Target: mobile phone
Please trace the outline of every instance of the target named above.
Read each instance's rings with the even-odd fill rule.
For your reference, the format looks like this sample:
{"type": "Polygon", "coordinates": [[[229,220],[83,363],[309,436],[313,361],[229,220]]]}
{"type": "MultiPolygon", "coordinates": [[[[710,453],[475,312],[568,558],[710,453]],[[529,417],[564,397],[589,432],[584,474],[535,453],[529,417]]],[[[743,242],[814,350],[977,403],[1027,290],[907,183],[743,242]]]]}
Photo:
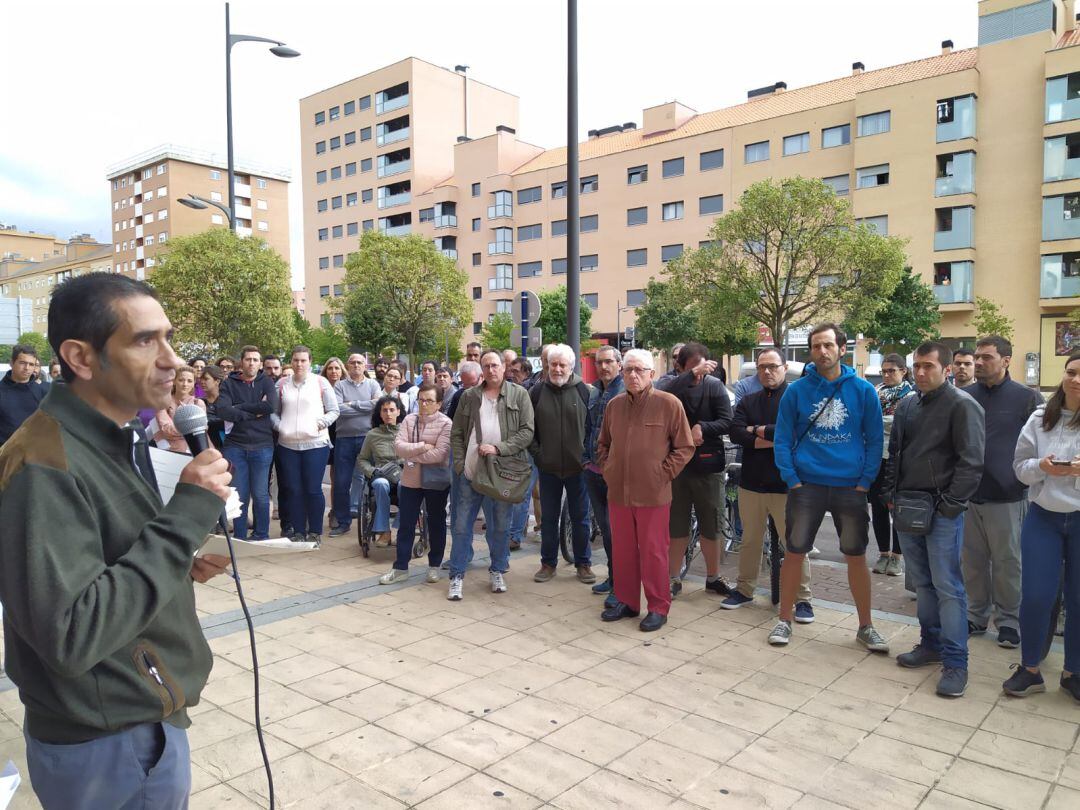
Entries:
{"type": "Polygon", "coordinates": [[[1073,462],[1069,460],[1063,460],[1055,459],[1051,461],[1051,465],[1058,466],[1071,466],[1073,462]]]}

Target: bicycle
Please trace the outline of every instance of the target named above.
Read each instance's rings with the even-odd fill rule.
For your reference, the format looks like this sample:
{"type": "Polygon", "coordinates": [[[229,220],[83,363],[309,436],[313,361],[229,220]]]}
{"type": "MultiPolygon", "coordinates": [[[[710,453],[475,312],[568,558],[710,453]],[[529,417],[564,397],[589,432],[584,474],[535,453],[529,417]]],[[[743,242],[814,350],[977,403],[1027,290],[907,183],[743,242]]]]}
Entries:
{"type": "MultiPolygon", "coordinates": [[[[559,538],[561,555],[566,562],[572,565],[575,561],[573,550],[573,526],[570,518],[568,501],[564,491],[562,499],[559,524],[559,538]]],[[[590,544],[594,547],[603,540],[593,512],[591,498],[587,503],[587,519],[589,524],[590,544]]]]}

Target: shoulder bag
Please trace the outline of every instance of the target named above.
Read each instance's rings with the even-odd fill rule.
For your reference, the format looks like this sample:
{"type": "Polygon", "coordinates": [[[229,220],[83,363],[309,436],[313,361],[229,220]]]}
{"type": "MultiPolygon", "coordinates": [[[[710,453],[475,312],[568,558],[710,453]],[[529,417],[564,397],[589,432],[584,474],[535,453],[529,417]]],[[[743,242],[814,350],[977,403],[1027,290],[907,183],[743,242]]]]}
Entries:
{"type": "MultiPolygon", "coordinates": [[[[445,464],[421,463],[421,485],[422,489],[445,490],[451,486],[451,471],[449,465],[449,458],[445,464]]],[[[419,413],[414,423],[414,443],[419,443],[421,440],[420,436],[419,413]]]]}
{"type": "MultiPolygon", "coordinates": [[[[532,469],[530,462],[520,456],[482,455],[478,453],[475,473],[471,483],[475,491],[499,501],[511,503],[520,503],[528,492],[531,481],[532,469]]],[[[480,427],[480,415],[478,406],[473,418],[477,448],[483,443],[480,427]]]]}
{"type": "MultiPolygon", "coordinates": [[[[926,535],[931,531],[940,493],[936,494],[929,492],[914,490],[897,490],[893,496],[893,519],[896,532],[915,535],[926,535]]],[[[895,461],[895,473],[898,484],[900,475],[903,450],[903,428],[910,405],[900,414],[898,406],[894,420],[893,429],[897,431],[897,453],[895,461]]],[[[937,491],[936,479],[931,462],[930,471],[937,491]]]]}

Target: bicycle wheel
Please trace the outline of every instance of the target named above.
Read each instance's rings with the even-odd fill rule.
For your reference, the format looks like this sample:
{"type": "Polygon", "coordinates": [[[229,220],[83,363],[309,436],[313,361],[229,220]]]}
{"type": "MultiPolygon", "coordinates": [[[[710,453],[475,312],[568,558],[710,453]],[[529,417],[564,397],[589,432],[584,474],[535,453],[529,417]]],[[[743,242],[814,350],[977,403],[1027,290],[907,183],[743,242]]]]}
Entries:
{"type": "Polygon", "coordinates": [[[559,539],[561,555],[566,562],[570,564],[574,564],[573,543],[573,526],[570,518],[568,502],[564,494],[559,521],[559,539]]]}
{"type": "Polygon", "coordinates": [[[690,519],[690,533],[687,546],[679,572],[679,578],[682,579],[688,573],[692,563],[697,554],[700,547],[700,529],[696,514],[692,508],[690,519]]]}
{"type": "Polygon", "coordinates": [[[357,521],[358,539],[364,559],[369,556],[371,536],[370,529],[370,512],[368,506],[367,493],[362,493],[359,500],[359,512],[357,521]]]}
{"type": "Polygon", "coordinates": [[[780,574],[784,552],[775,525],[770,518],[768,522],[770,575],[770,583],[772,604],[777,605],[780,601],[780,574]]]}
{"type": "Polygon", "coordinates": [[[417,533],[412,550],[412,558],[420,558],[427,555],[430,547],[430,540],[428,530],[428,523],[426,513],[426,504],[421,508],[418,518],[417,533]]]}

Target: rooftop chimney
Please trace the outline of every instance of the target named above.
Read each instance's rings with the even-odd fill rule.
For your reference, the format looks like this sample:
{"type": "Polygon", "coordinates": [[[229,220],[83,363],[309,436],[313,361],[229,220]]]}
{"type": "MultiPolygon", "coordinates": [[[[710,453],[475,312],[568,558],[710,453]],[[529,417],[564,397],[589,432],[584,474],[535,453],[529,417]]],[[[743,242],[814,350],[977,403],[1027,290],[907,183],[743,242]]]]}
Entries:
{"type": "Polygon", "coordinates": [[[950,38],[941,42],[941,55],[948,55],[952,53],[954,45],[953,41],[950,38]]]}
{"type": "Polygon", "coordinates": [[[504,132],[510,134],[516,134],[516,129],[513,128],[506,125],[496,125],[496,132],[504,132]]]}
{"type": "Polygon", "coordinates": [[[470,138],[466,136],[462,135],[457,137],[457,143],[465,143],[471,141],[471,138],[470,138]]]}
{"type": "Polygon", "coordinates": [[[860,75],[864,72],[865,68],[864,63],[857,61],[852,64],[852,75],[856,76],[860,75]]]}
{"type": "Polygon", "coordinates": [[[780,81],[772,85],[767,86],[750,90],[747,93],[747,99],[750,100],[766,96],[779,94],[787,88],[786,82],[780,81]]]}

